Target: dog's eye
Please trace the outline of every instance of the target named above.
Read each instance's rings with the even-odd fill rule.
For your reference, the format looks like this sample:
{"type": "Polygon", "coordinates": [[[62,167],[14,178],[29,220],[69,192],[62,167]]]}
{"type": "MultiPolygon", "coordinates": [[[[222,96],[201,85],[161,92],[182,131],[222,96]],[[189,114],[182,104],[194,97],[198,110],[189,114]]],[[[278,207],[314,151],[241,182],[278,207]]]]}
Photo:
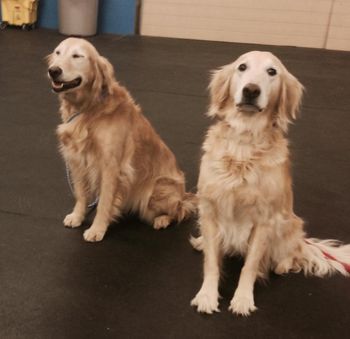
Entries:
{"type": "Polygon", "coordinates": [[[267,69],[267,73],[271,76],[275,76],[277,73],[276,69],[272,68],[268,68],[270,69],[267,69]]]}
{"type": "Polygon", "coordinates": [[[77,54],[73,54],[72,57],[75,58],[80,58],[84,56],[77,54]]]}
{"type": "Polygon", "coordinates": [[[60,55],[60,51],[56,51],[55,53],[56,55],[60,55]]]}
{"type": "Polygon", "coordinates": [[[243,63],[244,64],[240,64],[238,68],[238,70],[242,72],[246,70],[247,69],[247,65],[243,63]]]}

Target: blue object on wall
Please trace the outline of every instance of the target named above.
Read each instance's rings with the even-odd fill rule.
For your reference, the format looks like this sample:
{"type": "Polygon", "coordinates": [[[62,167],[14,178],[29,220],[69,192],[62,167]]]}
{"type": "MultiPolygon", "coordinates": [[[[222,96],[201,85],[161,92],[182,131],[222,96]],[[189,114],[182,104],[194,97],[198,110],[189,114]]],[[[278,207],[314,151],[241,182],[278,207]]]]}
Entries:
{"type": "Polygon", "coordinates": [[[98,28],[99,32],[108,33],[129,34],[133,34],[135,30],[136,10],[136,0],[100,0],[99,7],[99,13],[98,28]]]}
{"type": "MultiPolygon", "coordinates": [[[[132,34],[134,34],[135,29],[136,9],[137,0],[99,0],[98,33],[132,34]]],[[[39,0],[39,13],[38,26],[41,27],[57,29],[58,27],[58,7],[57,0],[39,0]]]]}
{"type": "Polygon", "coordinates": [[[41,27],[56,29],[58,28],[58,11],[57,0],[39,0],[38,13],[38,26],[41,27]]]}

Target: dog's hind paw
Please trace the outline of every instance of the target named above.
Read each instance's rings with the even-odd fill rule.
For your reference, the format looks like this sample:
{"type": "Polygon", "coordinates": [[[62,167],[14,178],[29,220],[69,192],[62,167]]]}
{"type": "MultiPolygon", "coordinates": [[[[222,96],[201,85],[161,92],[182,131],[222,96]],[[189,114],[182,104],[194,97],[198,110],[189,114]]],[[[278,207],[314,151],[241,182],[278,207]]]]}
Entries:
{"type": "Polygon", "coordinates": [[[231,301],[229,308],[230,311],[237,315],[248,316],[257,309],[254,304],[254,300],[253,296],[243,296],[235,295],[231,301]]]}
{"type": "Polygon", "coordinates": [[[171,222],[171,220],[170,216],[166,215],[163,215],[159,216],[154,219],[153,228],[157,230],[166,228],[167,227],[168,227],[171,222]]]}
{"type": "Polygon", "coordinates": [[[81,216],[75,213],[71,213],[66,216],[63,222],[63,224],[67,227],[73,228],[81,226],[82,222],[84,218],[81,216]]]}
{"type": "Polygon", "coordinates": [[[90,242],[97,242],[102,240],[105,234],[105,230],[100,230],[93,227],[91,227],[85,231],[83,236],[84,236],[85,241],[90,242]]]}
{"type": "Polygon", "coordinates": [[[198,251],[203,251],[204,246],[203,243],[203,236],[201,236],[195,237],[191,236],[189,241],[194,249],[198,251]]]}
{"type": "Polygon", "coordinates": [[[211,314],[214,312],[220,312],[219,307],[218,297],[217,295],[199,291],[195,297],[191,302],[191,306],[193,306],[197,307],[197,311],[200,313],[204,313],[211,314]]]}

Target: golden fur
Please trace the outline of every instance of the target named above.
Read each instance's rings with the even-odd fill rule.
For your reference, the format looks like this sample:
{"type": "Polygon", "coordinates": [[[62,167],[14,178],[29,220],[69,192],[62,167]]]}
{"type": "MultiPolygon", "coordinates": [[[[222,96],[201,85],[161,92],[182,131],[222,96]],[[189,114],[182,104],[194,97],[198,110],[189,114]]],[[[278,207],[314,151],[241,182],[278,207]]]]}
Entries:
{"type": "Polygon", "coordinates": [[[345,265],[350,263],[350,245],[340,246],[337,242],[328,240],[306,239],[303,229],[303,221],[293,213],[293,197],[288,144],[285,134],[289,123],[296,118],[304,87],[292,76],[275,56],[267,52],[251,52],[241,56],[233,63],[223,67],[214,73],[209,87],[211,100],[208,115],[218,120],[209,129],[204,142],[198,185],[200,237],[191,240],[194,247],[204,252],[204,280],[201,288],[191,303],[200,312],[211,313],[218,310],[218,287],[222,257],[226,254],[237,254],[245,257],[245,263],[240,276],[239,282],[229,308],[234,314],[246,315],[255,310],[253,291],[254,284],[257,277],[263,277],[272,269],[278,274],[302,270],[307,274],[313,274],[320,276],[338,271],[347,276],[345,265]],[[245,104],[244,91],[246,87],[261,91],[253,104],[245,104]],[[331,255],[335,260],[326,259],[324,253],[331,255]]]}
{"type": "Polygon", "coordinates": [[[175,157],[143,115],[126,89],[115,80],[113,67],[104,57],[100,56],[94,47],[83,39],[70,38],[63,41],[48,58],[49,72],[53,76],[53,70],[62,69],[62,74],[57,78],[52,79],[53,89],[59,92],[61,123],[56,130],[60,143],[60,150],[69,167],[74,185],[76,203],[72,213],[68,214],[64,220],[64,225],[68,227],[80,226],[86,214],[88,202],[94,197],[99,197],[96,216],[90,228],[84,232],[85,241],[101,241],[111,221],[127,211],[138,212],[141,218],[158,229],[167,227],[172,221],[179,222],[195,209],[195,202],[191,194],[185,192],[185,180],[183,172],[178,168],[175,157]],[[79,86],[62,91],[63,87],[75,81],[79,78],[81,82],[79,86]],[[77,112],[81,113],[71,121],[68,120],[77,112]]]}

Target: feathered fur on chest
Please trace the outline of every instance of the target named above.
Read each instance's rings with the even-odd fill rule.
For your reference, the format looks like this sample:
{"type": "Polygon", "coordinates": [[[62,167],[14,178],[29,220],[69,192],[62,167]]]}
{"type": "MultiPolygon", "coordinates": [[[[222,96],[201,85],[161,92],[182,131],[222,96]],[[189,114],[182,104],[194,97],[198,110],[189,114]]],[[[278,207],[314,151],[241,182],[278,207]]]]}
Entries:
{"type": "Polygon", "coordinates": [[[204,152],[202,160],[201,173],[199,181],[199,189],[215,189],[215,187],[220,187],[219,196],[223,193],[223,189],[231,192],[241,190],[269,191],[278,188],[284,176],[285,165],[288,160],[288,150],[287,141],[281,133],[272,131],[263,133],[256,135],[249,131],[239,133],[222,122],[210,128],[203,146],[204,152]]]}
{"type": "MultiPolygon", "coordinates": [[[[57,135],[60,142],[60,148],[66,157],[68,155],[78,154],[81,156],[87,153],[91,150],[92,144],[92,137],[93,136],[89,135],[88,128],[82,124],[77,121],[70,121],[72,122],[60,124],[57,129],[57,135]]],[[[79,120],[79,117],[75,118],[79,120]]]]}
{"type": "Polygon", "coordinates": [[[87,127],[85,126],[79,121],[80,117],[77,117],[76,120],[66,123],[60,124],[57,129],[57,134],[60,144],[59,149],[66,163],[71,170],[73,168],[80,178],[86,179],[89,183],[89,192],[96,192],[100,178],[100,168],[98,164],[98,149],[97,144],[94,140],[94,137],[87,127]]]}

